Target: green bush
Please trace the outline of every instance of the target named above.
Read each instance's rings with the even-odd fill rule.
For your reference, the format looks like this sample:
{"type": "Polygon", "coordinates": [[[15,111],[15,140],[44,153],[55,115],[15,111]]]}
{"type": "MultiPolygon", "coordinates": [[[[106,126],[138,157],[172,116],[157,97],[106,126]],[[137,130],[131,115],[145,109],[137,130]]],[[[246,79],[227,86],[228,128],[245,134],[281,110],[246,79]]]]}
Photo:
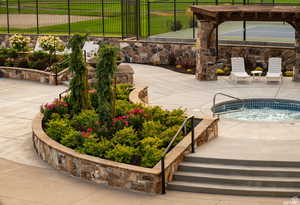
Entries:
{"type": "Polygon", "coordinates": [[[69,114],[69,105],[62,101],[55,100],[53,103],[44,105],[41,110],[44,115],[43,121],[46,122],[51,119],[52,114],[55,113],[59,114],[61,118],[62,117],[68,114],[69,114]]]}
{"type": "MultiPolygon", "coordinates": [[[[29,68],[41,70],[44,70],[51,65],[50,60],[50,55],[47,53],[42,51],[38,51],[36,52],[35,52],[28,54],[27,59],[27,61],[29,68]]],[[[54,59],[52,59],[52,62],[56,62],[56,60],[54,59]]]]}
{"type": "Polygon", "coordinates": [[[142,149],[146,149],[147,146],[159,148],[160,147],[162,147],[163,143],[162,139],[161,139],[158,137],[145,137],[144,139],[140,141],[140,148],[142,149]]]}
{"type": "Polygon", "coordinates": [[[133,147],[128,146],[119,144],[117,144],[114,148],[106,152],[105,156],[106,158],[117,162],[126,163],[128,164],[133,162],[134,158],[137,154],[137,150],[133,147]]]}
{"type": "Polygon", "coordinates": [[[161,132],[166,128],[158,121],[147,121],[143,123],[143,128],[140,133],[140,135],[142,139],[148,137],[159,137],[161,132]]]}
{"type": "Polygon", "coordinates": [[[66,119],[62,119],[58,118],[59,119],[55,118],[57,119],[53,119],[46,123],[46,134],[53,139],[59,142],[60,142],[61,139],[70,133],[73,129],[70,124],[70,121],[66,119]]]}
{"type": "MultiPolygon", "coordinates": [[[[180,125],[176,125],[172,127],[170,127],[159,134],[161,135],[159,136],[162,141],[162,146],[164,147],[168,146],[168,145],[177,132],[180,127],[180,125]]],[[[181,141],[183,137],[182,133],[180,133],[175,140],[172,146],[172,147],[176,145],[177,143],[181,141]]]]}
{"type": "Polygon", "coordinates": [[[86,139],[82,146],[76,150],[79,151],[81,153],[87,154],[103,158],[104,157],[106,152],[112,149],[113,146],[111,142],[108,140],[104,138],[102,138],[99,142],[94,138],[89,138],[91,139],[86,139]]]}
{"type": "Polygon", "coordinates": [[[61,143],[66,146],[71,148],[74,149],[78,147],[82,146],[83,142],[84,142],[84,138],[81,135],[81,133],[75,130],[71,130],[69,133],[61,138],[61,143]]]}
{"type": "Polygon", "coordinates": [[[23,57],[16,58],[14,62],[14,65],[12,66],[16,67],[27,68],[28,66],[28,62],[26,57],[25,56],[21,56],[23,57]]]}
{"type": "Polygon", "coordinates": [[[128,112],[134,109],[141,108],[143,108],[143,106],[139,104],[133,104],[125,100],[116,100],[116,116],[122,116],[127,115],[128,112]]]}
{"type": "Polygon", "coordinates": [[[86,129],[91,128],[95,129],[98,121],[98,115],[95,110],[84,110],[79,113],[79,114],[74,116],[71,123],[73,127],[74,127],[79,130],[88,130],[86,129]]]}
{"type": "Polygon", "coordinates": [[[134,127],[125,127],[127,128],[123,128],[123,129],[116,132],[112,140],[114,144],[120,144],[128,146],[132,146],[133,148],[137,144],[139,139],[138,138],[137,134],[133,128],[134,127]]]}
{"type": "Polygon", "coordinates": [[[129,99],[129,95],[131,91],[133,88],[133,86],[129,84],[117,84],[116,95],[116,99],[120,100],[124,100],[128,101],[129,99]]]}
{"type": "Polygon", "coordinates": [[[158,163],[160,159],[162,154],[164,151],[164,149],[160,149],[156,147],[148,146],[146,146],[146,147],[142,149],[141,166],[146,167],[152,168],[154,166],[158,163]]]}

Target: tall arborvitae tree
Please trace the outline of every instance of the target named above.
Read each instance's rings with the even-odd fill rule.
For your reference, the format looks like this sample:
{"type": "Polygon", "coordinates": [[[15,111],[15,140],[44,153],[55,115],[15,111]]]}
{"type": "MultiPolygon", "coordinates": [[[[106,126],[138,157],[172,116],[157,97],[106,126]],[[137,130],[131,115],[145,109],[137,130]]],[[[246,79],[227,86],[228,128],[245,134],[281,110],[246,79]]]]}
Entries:
{"type": "Polygon", "coordinates": [[[116,57],[117,49],[107,45],[101,45],[99,52],[99,57],[96,68],[97,86],[98,106],[99,120],[104,123],[109,127],[111,126],[114,113],[114,90],[112,85],[113,83],[113,78],[117,68],[116,63],[116,57]]]}
{"type": "Polygon", "coordinates": [[[83,36],[77,34],[73,36],[72,37],[68,43],[68,47],[71,48],[72,52],[70,56],[70,71],[72,72],[73,78],[71,79],[69,87],[70,91],[69,103],[71,104],[73,114],[77,114],[78,113],[82,110],[91,108],[91,103],[88,91],[88,70],[87,70],[82,50],[82,48],[87,37],[87,35],[83,36]]]}

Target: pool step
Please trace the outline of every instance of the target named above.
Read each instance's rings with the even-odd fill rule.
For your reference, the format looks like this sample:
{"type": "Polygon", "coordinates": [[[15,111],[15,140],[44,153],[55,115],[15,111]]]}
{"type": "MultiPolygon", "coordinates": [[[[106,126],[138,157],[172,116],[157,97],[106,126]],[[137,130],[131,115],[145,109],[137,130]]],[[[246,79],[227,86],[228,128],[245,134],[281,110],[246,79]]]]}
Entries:
{"type": "Polygon", "coordinates": [[[267,196],[276,196],[285,197],[300,196],[300,166],[299,162],[260,161],[250,160],[221,159],[215,158],[197,157],[188,155],[183,162],[179,165],[178,170],[174,175],[174,180],[168,184],[168,189],[172,190],[205,193],[229,194],[236,195],[267,196]]]}

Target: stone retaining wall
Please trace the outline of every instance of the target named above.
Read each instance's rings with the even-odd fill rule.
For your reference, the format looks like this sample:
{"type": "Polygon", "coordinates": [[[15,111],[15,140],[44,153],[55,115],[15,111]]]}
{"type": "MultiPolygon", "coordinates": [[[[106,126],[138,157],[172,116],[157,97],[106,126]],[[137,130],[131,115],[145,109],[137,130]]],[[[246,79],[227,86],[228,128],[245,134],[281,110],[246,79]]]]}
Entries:
{"type": "MultiPolygon", "coordinates": [[[[100,184],[106,184],[111,186],[129,190],[151,193],[161,193],[161,177],[160,162],[153,168],[145,168],[112,161],[78,153],[73,150],[58,143],[47,136],[42,127],[42,122],[43,116],[40,112],[33,121],[33,143],[36,151],[40,157],[54,168],[80,178],[100,184]]],[[[189,134],[167,154],[165,159],[166,175],[166,182],[171,181],[173,175],[186,152],[190,149],[191,141],[190,142],[191,136],[189,134]]],[[[217,137],[218,129],[217,119],[203,119],[197,126],[195,129],[195,136],[196,144],[199,145],[206,142],[211,139],[217,137]]],[[[146,93],[144,89],[139,90],[144,93],[142,96],[146,93]]],[[[138,95],[141,92],[134,92],[138,95]]]]}
{"type": "MultiPolygon", "coordinates": [[[[51,73],[52,72],[47,72],[34,69],[21,68],[13,67],[0,66],[0,77],[10,78],[15,79],[26,80],[37,81],[43,83],[54,85],[55,85],[55,74],[51,73]]],[[[57,74],[57,84],[61,84],[62,81],[67,79],[68,77],[68,69],[65,69],[57,74]]]]}
{"type": "MultiPolygon", "coordinates": [[[[154,41],[148,41],[124,40],[120,42],[120,47],[125,58],[134,63],[161,65],[181,65],[186,68],[192,67],[196,67],[196,48],[194,42],[176,42],[154,41]]],[[[283,68],[291,70],[295,63],[295,48],[292,46],[268,43],[267,45],[260,45],[254,41],[246,45],[242,42],[235,42],[234,45],[231,41],[231,44],[219,44],[219,59],[218,61],[230,67],[230,58],[238,56],[241,57],[245,57],[246,65],[249,69],[253,69],[257,66],[261,66],[267,68],[268,57],[282,57],[283,61],[283,68]]]]}

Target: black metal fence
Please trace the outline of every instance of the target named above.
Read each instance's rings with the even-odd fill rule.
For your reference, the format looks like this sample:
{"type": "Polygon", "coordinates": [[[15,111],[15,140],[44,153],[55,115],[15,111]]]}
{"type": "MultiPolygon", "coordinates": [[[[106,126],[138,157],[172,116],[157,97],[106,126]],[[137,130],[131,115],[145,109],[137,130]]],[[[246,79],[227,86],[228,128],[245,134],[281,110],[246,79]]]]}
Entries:
{"type": "MultiPolygon", "coordinates": [[[[196,23],[196,19],[189,10],[190,5],[204,5],[233,4],[263,4],[300,5],[300,0],[202,0],[194,0],[192,1],[184,0],[105,0],[12,0],[0,0],[0,33],[26,33],[47,34],[47,33],[56,34],[89,33],[95,35],[129,37],[127,36],[145,37],[153,35],[186,29],[190,29],[187,38],[194,38],[196,32],[195,27],[196,23]]],[[[244,30],[246,30],[246,24],[243,22],[244,30]]]]}

